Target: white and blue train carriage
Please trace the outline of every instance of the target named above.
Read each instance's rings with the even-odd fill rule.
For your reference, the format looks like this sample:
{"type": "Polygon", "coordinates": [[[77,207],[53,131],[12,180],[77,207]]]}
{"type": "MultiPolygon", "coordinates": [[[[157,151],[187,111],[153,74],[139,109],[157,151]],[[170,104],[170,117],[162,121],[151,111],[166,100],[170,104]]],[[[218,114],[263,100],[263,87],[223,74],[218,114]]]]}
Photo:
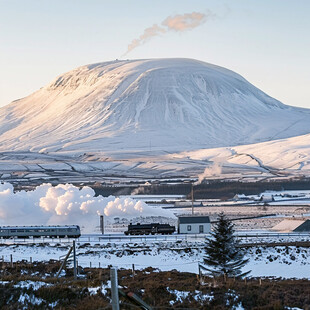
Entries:
{"type": "Polygon", "coordinates": [[[77,225],[70,225],[60,226],[55,226],[0,226],[0,238],[27,238],[31,237],[38,238],[42,237],[59,238],[79,238],[81,234],[80,231],[80,227],[77,225]]]}

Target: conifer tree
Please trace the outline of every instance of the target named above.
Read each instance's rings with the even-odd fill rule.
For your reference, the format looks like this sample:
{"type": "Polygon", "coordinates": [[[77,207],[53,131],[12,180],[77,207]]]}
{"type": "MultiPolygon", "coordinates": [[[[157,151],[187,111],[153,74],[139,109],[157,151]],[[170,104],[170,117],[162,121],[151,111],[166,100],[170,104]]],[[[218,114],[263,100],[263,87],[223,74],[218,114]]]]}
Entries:
{"type": "Polygon", "coordinates": [[[245,275],[249,273],[250,271],[243,273],[242,274],[241,269],[248,261],[248,259],[244,259],[244,254],[241,248],[237,247],[238,243],[234,235],[234,226],[225,216],[223,212],[219,214],[218,219],[210,238],[207,239],[207,243],[205,249],[204,264],[199,266],[203,269],[209,272],[214,276],[218,276],[223,275],[229,277],[240,277],[245,275]]]}

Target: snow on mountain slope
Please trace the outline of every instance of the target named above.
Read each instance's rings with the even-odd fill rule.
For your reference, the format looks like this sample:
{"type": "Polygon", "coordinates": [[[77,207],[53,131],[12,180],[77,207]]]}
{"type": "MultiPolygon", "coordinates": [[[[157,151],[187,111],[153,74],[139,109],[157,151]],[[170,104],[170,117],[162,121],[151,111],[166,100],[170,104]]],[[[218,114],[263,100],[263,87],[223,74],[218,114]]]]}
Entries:
{"type": "Polygon", "coordinates": [[[185,160],[201,163],[205,162],[206,168],[204,172],[200,176],[200,180],[207,178],[244,178],[261,179],[266,177],[270,178],[287,177],[310,177],[310,134],[300,136],[255,144],[221,148],[194,150],[196,151],[183,152],[167,155],[166,160],[173,157],[176,162],[181,162],[185,160]]]}
{"type": "Polygon", "coordinates": [[[291,137],[310,132],[310,110],[287,106],[270,97],[252,85],[239,75],[226,69],[199,61],[187,59],[156,59],[150,60],[115,61],[83,66],[58,77],[53,82],[27,97],[16,101],[0,109],[0,151],[14,151],[29,150],[35,152],[63,152],[81,154],[89,152],[132,152],[149,150],[174,152],[206,148],[231,146],[291,137]]]}

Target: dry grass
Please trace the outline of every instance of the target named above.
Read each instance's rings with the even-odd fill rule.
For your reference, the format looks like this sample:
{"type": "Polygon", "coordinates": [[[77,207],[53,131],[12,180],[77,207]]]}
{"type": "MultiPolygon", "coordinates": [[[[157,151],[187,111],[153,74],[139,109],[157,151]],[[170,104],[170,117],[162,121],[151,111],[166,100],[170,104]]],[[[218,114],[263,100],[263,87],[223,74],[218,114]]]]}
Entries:
{"type": "MultiPolygon", "coordinates": [[[[194,309],[231,309],[241,304],[246,309],[285,309],[285,307],[297,307],[308,310],[310,303],[310,280],[292,280],[270,279],[256,279],[240,280],[229,279],[225,282],[221,279],[204,278],[204,286],[197,280],[197,275],[189,273],[182,273],[175,271],[159,272],[151,268],[136,272],[134,278],[131,270],[118,270],[119,283],[127,292],[131,291],[141,296],[145,302],[157,309],[175,309],[179,308],[194,309]],[[182,299],[178,299],[178,292],[184,292],[182,299]]],[[[88,287],[99,287],[103,284],[106,284],[110,277],[109,269],[85,268],[84,273],[84,278],[74,281],[72,275],[72,270],[67,270],[67,277],[57,280],[53,277],[59,267],[59,263],[54,261],[47,263],[36,263],[30,266],[24,262],[13,268],[5,266],[1,273],[1,280],[10,282],[0,284],[0,309],[56,309],[86,309],[90,310],[107,308],[110,304],[110,292],[104,295],[100,290],[96,293],[90,293],[88,287]],[[22,288],[14,285],[27,280],[45,282],[49,285],[35,290],[31,287],[22,288]],[[18,299],[22,296],[32,296],[32,299],[22,302],[18,299]],[[37,304],[33,303],[34,297],[43,302],[37,304]]],[[[129,301],[121,297],[122,305],[121,309],[135,309],[128,305],[129,301]]]]}

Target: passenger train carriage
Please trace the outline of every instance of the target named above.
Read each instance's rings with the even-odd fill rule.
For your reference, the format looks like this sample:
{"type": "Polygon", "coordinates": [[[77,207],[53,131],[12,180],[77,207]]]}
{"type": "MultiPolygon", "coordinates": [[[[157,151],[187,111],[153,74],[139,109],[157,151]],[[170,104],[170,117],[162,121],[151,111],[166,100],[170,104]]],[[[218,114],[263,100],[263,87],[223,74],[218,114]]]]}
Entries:
{"type": "Polygon", "coordinates": [[[81,235],[80,231],[80,227],[77,225],[68,225],[64,226],[4,226],[0,227],[0,238],[23,238],[36,237],[65,238],[65,237],[72,238],[77,238],[81,235]]]}

